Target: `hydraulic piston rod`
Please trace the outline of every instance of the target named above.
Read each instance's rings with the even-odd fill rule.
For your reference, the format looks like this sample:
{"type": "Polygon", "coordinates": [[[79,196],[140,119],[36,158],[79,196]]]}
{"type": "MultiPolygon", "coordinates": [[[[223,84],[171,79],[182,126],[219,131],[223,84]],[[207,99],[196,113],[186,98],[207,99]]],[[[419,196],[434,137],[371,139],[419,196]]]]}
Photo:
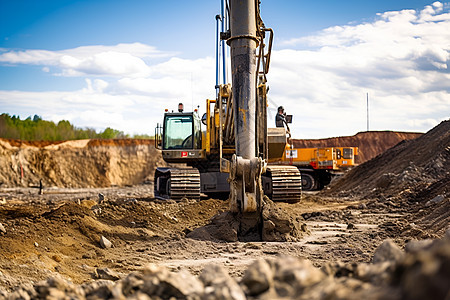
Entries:
{"type": "Polygon", "coordinates": [[[256,9],[254,0],[230,0],[230,22],[231,36],[228,42],[230,46],[232,73],[232,93],[234,97],[236,122],[236,154],[246,159],[255,158],[255,122],[256,100],[256,50],[258,42],[256,35],[256,19],[255,17],[256,9]]]}
{"type": "Polygon", "coordinates": [[[256,115],[256,89],[257,69],[256,50],[258,46],[256,17],[257,9],[255,0],[230,0],[230,37],[228,41],[230,48],[232,76],[232,93],[234,105],[236,156],[232,160],[230,177],[231,203],[235,205],[235,209],[244,212],[252,212],[259,211],[263,195],[261,187],[261,175],[265,167],[265,162],[256,156],[256,145],[257,131],[255,119],[256,115]]]}

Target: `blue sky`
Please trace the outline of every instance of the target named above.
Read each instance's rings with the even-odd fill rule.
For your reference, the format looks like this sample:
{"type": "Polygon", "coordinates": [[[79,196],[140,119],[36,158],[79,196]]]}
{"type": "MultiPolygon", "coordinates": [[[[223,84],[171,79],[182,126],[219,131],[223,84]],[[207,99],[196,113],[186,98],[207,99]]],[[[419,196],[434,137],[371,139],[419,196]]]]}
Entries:
{"type": "MultiPolygon", "coordinates": [[[[152,133],[165,108],[174,108],[181,100],[204,111],[205,99],[214,97],[214,48],[215,16],[220,10],[220,1],[207,0],[123,1],[73,1],[66,0],[44,1],[0,0],[0,111],[25,117],[36,114],[55,121],[67,119],[79,127],[93,127],[99,130],[109,126],[130,133],[152,133]]],[[[263,0],[261,9],[264,23],[275,30],[275,45],[269,77],[270,93],[269,115],[273,117],[275,106],[282,105],[294,116],[293,135],[299,138],[318,138],[353,134],[366,130],[365,97],[369,93],[371,115],[370,130],[427,131],[450,115],[450,77],[449,73],[450,23],[449,4],[445,2],[419,1],[297,1],[263,0]]]]}

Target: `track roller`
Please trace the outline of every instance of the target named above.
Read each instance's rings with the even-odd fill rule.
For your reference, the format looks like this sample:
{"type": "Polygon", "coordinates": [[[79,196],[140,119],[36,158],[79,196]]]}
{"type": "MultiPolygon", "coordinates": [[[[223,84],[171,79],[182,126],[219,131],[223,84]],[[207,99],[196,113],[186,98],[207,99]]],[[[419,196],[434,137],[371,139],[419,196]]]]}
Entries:
{"type": "Polygon", "coordinates": [[[300,171],[294,166],[275,166],[271,165],[267,167],[265,176],[271,178],[271,193],[269,193],[270,198],[274,201],[278,201],[292,203],[298,203],[301,199],[302,183],[300,171]]]}
{"type": "Polygon", "coordinates": [[[154,180],[154,193],[156,198],[163,199],[168,199],[179,200],[183,198],[196,199],[200,199],[200,174],[198,170],[193,168],[156,168],[154,180]]]}

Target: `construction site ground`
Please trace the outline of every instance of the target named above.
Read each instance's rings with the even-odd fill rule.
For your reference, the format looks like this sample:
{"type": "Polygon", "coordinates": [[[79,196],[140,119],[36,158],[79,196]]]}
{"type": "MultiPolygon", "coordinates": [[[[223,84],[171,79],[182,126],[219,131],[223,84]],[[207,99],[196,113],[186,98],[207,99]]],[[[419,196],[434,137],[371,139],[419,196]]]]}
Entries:
{"type": "Polygon", "coordinates": [[[449,184],[450,138],[450,121],[445,121],[425,135],[401,143],[383,153],[374,153],[373,158],[351,171],[327,190],[319,192],[304,192],[302,202],[294,204],[276,203],[277,207],[284,210],[302,225],[303,237],[295,242],[227,242],[205,238],[192,239],[185,236],[195,229],[207,225],[213,216],[228,210],[228,201],[204,197],[200,200],[185,199],[180,201],[154,199],[151,176],[156,165],[163,164],[159,154],[149,143],[124,142],[120,145],[100,145],[96,142],[88,149],[89,142],[69,142],[53,145],[16,144],[4,140],[0,141],[0,165],[4,171],[0,176],[0,289],[7,291],[19,286],[30,285],[50,277],[60,277],[78,284],[100,279],[120,278],[133,271],[141,270],[150,263],[166,267],[174,271],[185,269],[196,275],[208,264],[221,264],[234,278],[239,278],[250,263],[257,259],[287,255],[310,260],[316,268],[335,261],[351,263],[371,262],[376,249],[386,239],[391,239],[402,248],[408,241],[442,237],[449,226],[450,214],[449,184]],[[43,195],[39,193],[39,177],[44,183],[43,195]],[[102,236],[111,242],[112,246],[101,244],[102,236]],[[98,273],[106,267],[114,274],[98,273]],[[96,161],[95,167],[87,162],[96,161]],[[114,180],[123,184],[115,186],[114,180]]]}
{"type": "Polygon", "coordinates": [[[241,276],[247,265],[256,259],[274,257],[284,254],[311,260],[316,267],[330,261],[355,262],[370,262],[375,250],[385,238],[394,238],[399,245],[404,245],[406,241],[417,238],[415,231],[412,235],[400,235],[412,224],[408,217],[416,208],[412,206],[402,207],[373,205],[374,201],[345,198],[324,198],[312,192],[305,193],[302,203],[293,204],[277,203],[279,207],[289,211],[291,216],[300,217],[306,225],[307,234],[300,242],[227,242],[207,240],[194,240],[184,236],[194,229],[206,225],[212,216],[228,209],[228,201],[212,199],[176,201],[163,201],[152,198],[152,185],[143,185],[125,188],[81,189],[52,189],[39,196],[37,188],[13,188],[0,190],[0,198],[3,202],[0,208],[0,216],[8,234],[0,238],[0,266],[2,273],[0,278],[4,289],[25,283],[34,282],[58,275],[77,283],[98,279],[95,270],[106,267],[124,275],[132,271],[139,270],[150,262],[166,266],[173,270],[185,268],[195,274],[199,273],[206,264],[214,263],[223,264],[232,276],[241,276]],[[104,249],[100,246],[101,235],[112,242],[113,248],[104,249]],[[98,192],[105,196],[104,203],[98,204],[98,192]]]}

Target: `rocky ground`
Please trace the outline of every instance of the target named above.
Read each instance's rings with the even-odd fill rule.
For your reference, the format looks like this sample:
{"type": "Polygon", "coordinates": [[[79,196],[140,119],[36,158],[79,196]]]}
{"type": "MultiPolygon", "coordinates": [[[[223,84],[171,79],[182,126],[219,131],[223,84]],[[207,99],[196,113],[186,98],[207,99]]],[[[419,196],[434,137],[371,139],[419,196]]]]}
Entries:
{"type": "MultiPolygon", "coordinates": [[[[405,266],[417,268],[415,260],[437,260],[444,267],[431,270],[433,277],[437,274],[449,282],[450,243],[446,242],[434,251],[444,256],[428,258],[430,254],[426,251],[425,258],[403,254],[402,248],[418,250],[429,247],[433,240],[445,236],[416,223],[415,215],[425,208],[419,204],[406,207],[382,205],[373,200],[357,200],[346,198],[329,198],[314,194],[306,194],[303,202],[296,204],[277,203],[299,220],[304,236],[299,242],[227,242],[211,239],[186,238],[192,230],[207,225],[213,216],[227,209],[227,201],[208,199],[199,201],[163,202],[146,196],[150,189],[146,185],[126,188],[63,190],[52,190],[43,195],[37,195],[34,189],[3,190],[0,197],[4,200],[0,212],[4,232],[0,238],[0,281],[4,295],[15,300],[27,294],[32,298],[42,298],[46,295],[69,295],[94,299],[121,295],[145,298],[142,294],[153,297],[166,299],[171,297],[182,298],[230,299],[261,298],[343,299],[367,297],[371,299],[389,298],[398,300],[407,293],[408,279],[402,278],[405,266]],[[390,240],[386,257],[376,258],[379,247],[386,239],[390,240]],[[105,196],[100,204],[98,192],[105,196]]],[[[430,210],[439,206],[441,202],[430,204],[430,210]]]]}
{"type": "MultiPolygon", "coordinates": [[[[297,223],[299,237],[285,242],[257,242],[225,241],[208,234],[212,219],[228,209],[227,201],[212,199],[173,201],[162,201],[152,198],[152,184],[102,188],[76,188],[46,187],[42,196],[36,187],[0,186],[0,298],[15,299],[86,299],[126,298],[141,299],[322,299],[449,299],[450,265],[449,199],[448,195],[449,161],[449,122],[444,122],[418,139],[402,143],[356,168],[326,191],[319,193],[305,193],[302,202],[296,204],[276,203],[276,208],[287,212],[297,223]],[[194,235],[200,229],[203,234],[194,235]]],[[[118,159],[103,163],[113,168],[125,164],[118,159]]],[[[3,148],[3,160],[16,150],[3,148]]],[[[78,149],[80,157],[91,157],[87,150],[78,149]]],[[[132,152],[144,151],[141,146],[127,149],[132,152]]],[[[102,174],[103,178],[122,178],[102,174]]],[[[2,173],[3,178],[16,177],[2,173]]]]}

